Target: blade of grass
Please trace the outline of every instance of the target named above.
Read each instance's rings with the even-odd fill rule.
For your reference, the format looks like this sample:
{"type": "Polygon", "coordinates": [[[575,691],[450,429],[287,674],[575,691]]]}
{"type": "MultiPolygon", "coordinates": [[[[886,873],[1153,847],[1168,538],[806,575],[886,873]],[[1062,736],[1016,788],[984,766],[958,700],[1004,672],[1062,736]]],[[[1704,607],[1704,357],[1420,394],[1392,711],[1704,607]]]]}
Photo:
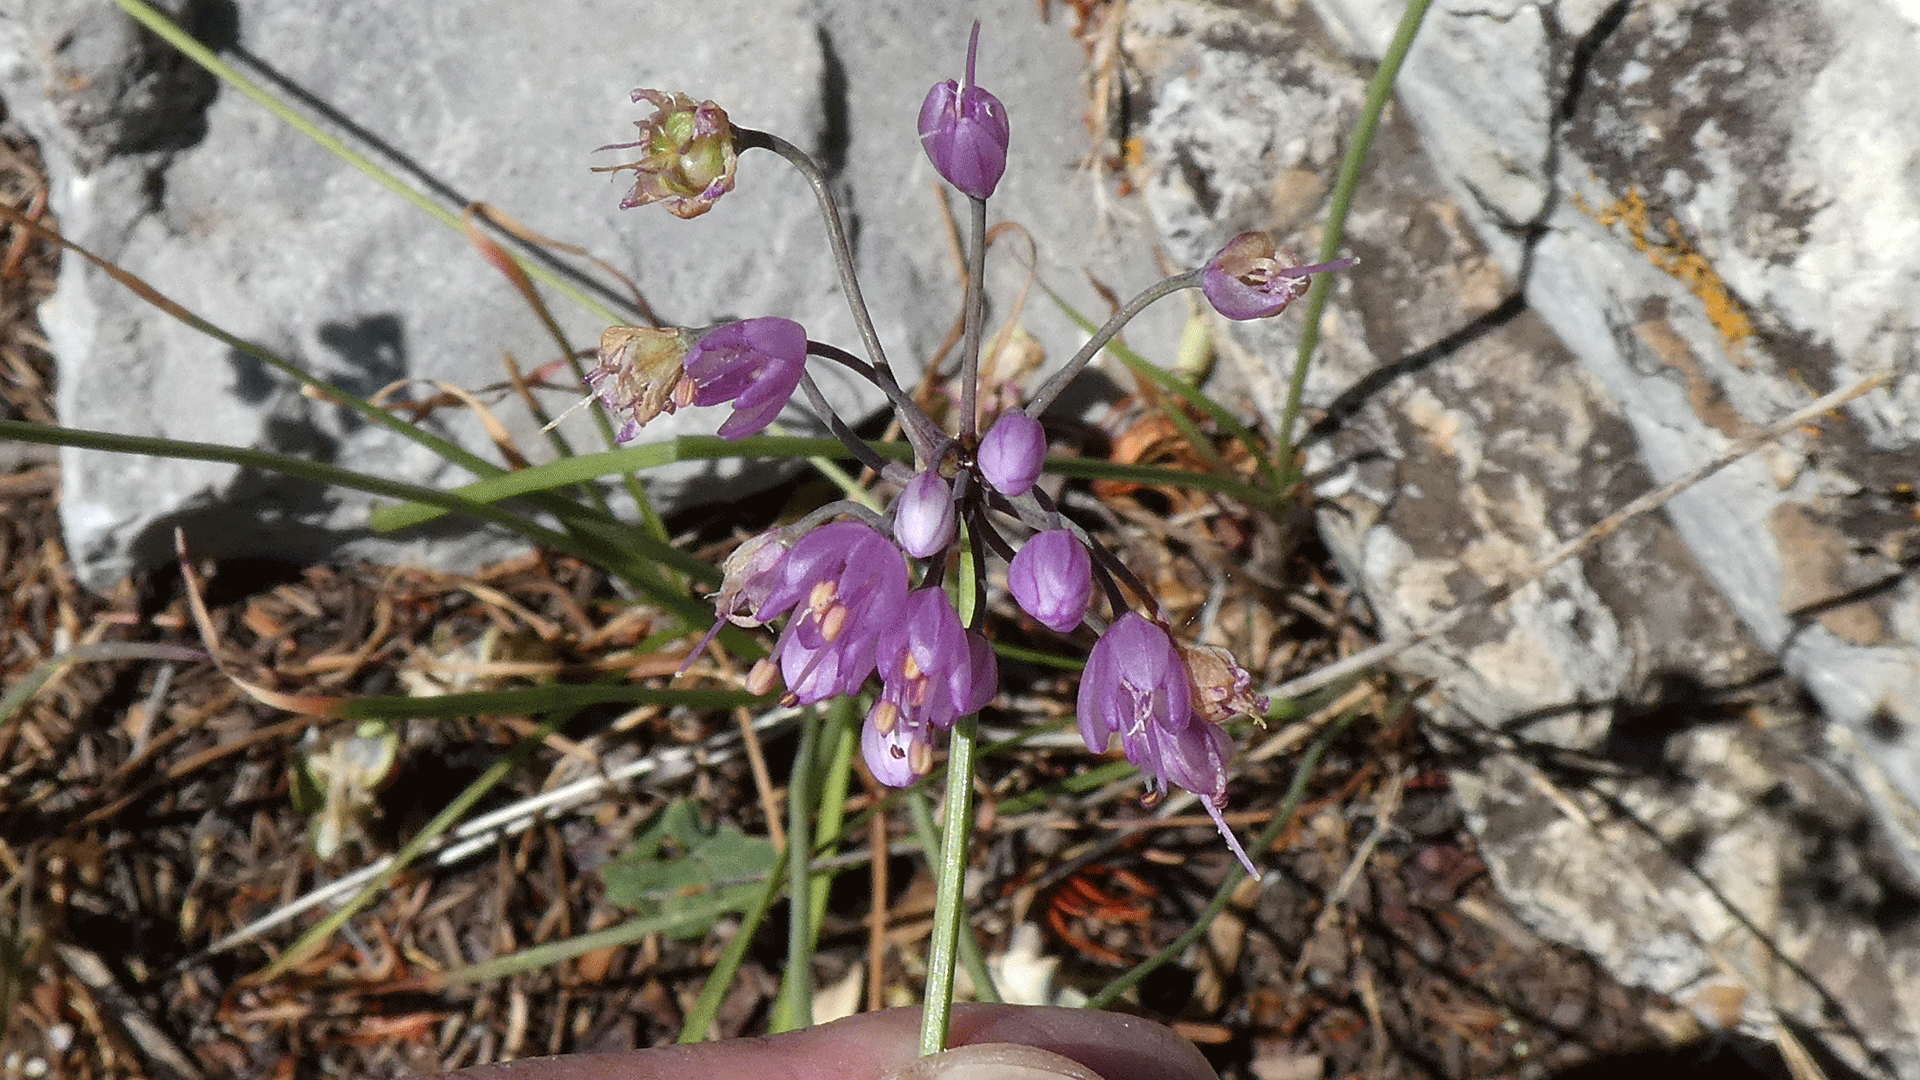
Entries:
{"type": "Polygon", "coordinates": [[[1138,773],[1138,767],[1126,761],[1110,761],[1001,801],[996,808],[996,812],[1007,817],[1041,809],[1062,798],[1080,795],[1129,778],[1138,773]]]}
{"type": "Polygon", "coordinates": [[[745,910],[737,900],[724,896],[715,896],[694,909],[644,918],[634,918],[599,930],[536,946],[449,971],[424,975],[415,980],[421,989],[436,990],[500,978],[548,967],[600,949],[632,944],[652,934],[673,932],[710,924],[724,915],[745,910]]]}
{"type": "Polygon", "coordinates": [[[777,873],[768,875],[765,887],[756,906],[744,914],[741,924],[735,931],[713,967],[694,1006],[689,1010],[676,1042],[683,1045],[706,1041],[728,989],[732,984],[755,936],[783,890],[786,881],[777,873]]]}
{"type": "MultiPolygon", "coordinates": [[[[456,489],[464,499],[487,504],[618,473],[639,472],[687,461],[735,458],[758,459],[847,458],[849,453],[838,440],[824,437],[757,436],[731,441],[714,436],[684,436],[597,453],[584,454],[477,481],[456,489]]],[[[439,506],[405,504],[376,508],[368,522],[378,532],[392,531],[430,521],[447,511],[439,506]]],[[[905,443],[869,442],[875,452],[894,460],[911,461],[911,448],[905,443]]]]}
{"type": "Polygon", "coordinates": [[[676,614],[691,627],[711,622],[711,611],[684,591],[666,586],[652,570],[652,563],[698,564],[676,549],[656,546],[650,539],[617,522],[597,523],[576,536],[560,532],[489,503],[470,500],[456,491],[444,491],[253,448],[69,428],[0,419],[0,438],[93,450],[228,463],[328,485],[435,506],[439,513],[455,512],[505,528],[541,546],[608,569],[640,588],[649,600],[676,614]]]}
{"type": "Polygon", "coordinates": [[[1128,480],[1151,486],[1163,485],[1209,491],[1230,496],[1256,506],[1273,504],[1275,497],[1264,489],[1254,487],[1234,477],[1159,466],[1120,463],[1080,457],[1049,456],[1046,460],[1045,471],[1051,474],[1077,478],[1128,480]]]}
{"type": "MultiPolygon", "coordinates": [[[[1328,261],[1335,258],[1344,240],[1344,230],[1367,156],[1399,72],[1421,26],[1431,0],[1409,0],[1366,93],[1359,118],[1349,142],[1332,191],[1318,261],[1328,261]]],[[[1299,347],[1276,437],[1282,481],[1275,490],[1284,490],[1299,479],[1293,438],[1310,360],[1319,338],[1319,324],[1333,284],[1330,275],[1313,275],[1303,309],[1299,347]]]]}
{"type": "MultiPolygon", "coordinates": [[[[835,698],[829,709],[834,737],[821,790],[817,818],[819,835],[815,846],[816,860],[832,858],[838,854],[845,829],[845,810],[853,775],[852,763],[860,719],[852,697],[835,698]]],[[[824,922],[825,906],[834,875],[816,871],[812,883],[813,892],[811,933],[816,944],[824,922]]]]}

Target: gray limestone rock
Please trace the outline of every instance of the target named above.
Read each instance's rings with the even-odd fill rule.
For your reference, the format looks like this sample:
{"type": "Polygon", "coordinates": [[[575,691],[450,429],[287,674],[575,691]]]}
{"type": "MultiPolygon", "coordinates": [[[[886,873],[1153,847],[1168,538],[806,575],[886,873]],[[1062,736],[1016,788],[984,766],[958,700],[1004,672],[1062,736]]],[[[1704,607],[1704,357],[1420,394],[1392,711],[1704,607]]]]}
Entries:
{"type": "MultiPolygon", "coordinates": [[[[1522,586],[1503,607],[1475,615],[1401,663],[1441,682],[1436,738],[1456,760],[1454,779],[1501,887],[1536,927],[1590,950],[1621,978],[1672,994],[1709,1026],[1769,1034],[1783,1021],[1857,1066],[1920,1075],[1902,1051],[1920,1042],[1920,926],[1913,923],[1920,759],[1906,715],[1920,699],[1912,487],[1920,382],[1909,326],[1920,265],[1920,178],[1898,165],[1920,141],[1912,30],[1886,6],[1441,3],[1429,14],[1355,203],[1346,245],[1363,263],[1338,279],[1307,390],[1323,534],[1390,634],[1415,629],[1489,588],[1522,586]],[[1530,584],[1517,574],[1624,503],[1827,390],[1892,363],[1894,383],[1812,432],[1743,462],[1530,584]],[[1777,662],[1819,700],[1820,719],[1767,678],[1777,662]]],[[[1404,4],[1324,0],[1260,9],[1187,0],[1134,0],[1124,43],[1146,82],[1145,195],[1178,260],[1198,257],[1243,228],[1275,228],[1307,253],[1366,78],[1404,4]]],[[[1230,331],[1271,417],[1299,331],[1290,316],[1230,331]]]]}
{"type": "MultiPolygon", "coordinates": [[[[268,0],[190,0],[174,8],[229,63],[447,209],[485,200],[541,234],[584,246],[631,275],[662,320],[690,325],[771,313],[798,319],[818,338],[856,345],[811,197],[797,175],[766,153],[746,155],[735,191],[698,221],[677,221],[656,207],[619,212],[620,181],[586,171],[621,159],[593,148],[627,139],[648,109],[628,103],[633,86],[679,89],[721,102],[736,122],[780,134],[820,157],[846,202],[869,303],[894,362],[910,374],[936,349],[959,312],[958,282],[931,168],[917,145],[916,112],[930,84],[959,73],[971,17],[986,18],[980,70],[1014,117],[1013,158],[992,213],[1025,226],[1040,244],[1042,274],[1084,311],[1102,310],[1089,274],[1126,293],[1159,277],[1143,243],[1102,212],[1079,165],[1091,147],[1081,104],[1082,45],[1023,0],[934,8],[912,3],[721,0],[700,5],[602,2],[311,5],[268,0]]],[[[505,382],[504,353],[530,370],[559,352],[509,286],[463,239],[94,0],[0,0],[0,98],[47,150],[55,211],[70,238],[127,268],[188,309],[362,395],[407,378],[406,397],[430,394],[436,381],[476,389],[505,382]]],[[[449,487],[468,476],[153,309],[73,257],[42,316],[61,371],[60,417],[68,426],[269,448],[414,482],[449,487]]],[[[495,533],[453,525],[380,539],[363,528],[368,499],[224,465],[67,452],[62,509],[75,568],[92,587],[169,556],[176,524],[202,553],[475,561],[510,549],[495,533]]],[[[660,502],[725,495],[712,465],[649,474],[660,502]]],[[[1048,303],[1034,302],[1022,319],[1056,359],[1078,347],[1072,324],[1048,303]]],[[[548,293],[573,348],[591,347],[605,321],[548,293]]],[[[1010,244],[996,249],[989,273],[998,296],[1011,296],[1026,272],[1010,244]]],[[[473,449],[489,446],[472,415],[448,410],[427,423],[473,449]]],[[[498,410],[535,460],[547,449],[525,412],[509,399],[498,410]]],[[[713,413],[688,409],[649,428],[663,435],[713,431],[713,413]]],[[[830,393],[871,408],[877,397],[825,371],[830,393]]],[[[1159,316],[1137,331],[1143,342],[1173,339],[1173,316],[1159,316]]],[[[562,428],[575,446],[594,448],[593,429],[578,416],[562,428]]],[[[548,408],[562,410],[578,395],[550,393],[548,408]]]]}

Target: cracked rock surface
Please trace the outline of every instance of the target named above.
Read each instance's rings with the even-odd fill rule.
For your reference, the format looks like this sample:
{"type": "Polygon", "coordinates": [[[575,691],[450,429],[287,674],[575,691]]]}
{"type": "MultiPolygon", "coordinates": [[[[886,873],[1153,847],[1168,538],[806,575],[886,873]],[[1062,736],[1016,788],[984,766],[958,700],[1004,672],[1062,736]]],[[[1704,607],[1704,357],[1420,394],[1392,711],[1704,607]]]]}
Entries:
{"type": "MultiPolygon", "coordinates": [[[[1920,1076],[1920,925],[1914,922],[1920,783],[1920,615],[1912,467],[1920,450],[1920,374],[1911,331],[1920,253],[1920,176],[1903,164],[1920,140],[1915,28],[1891,5],[1436,2],[1410,55],[1350,218],[1344,252],[1363,261],[1338,279],[1306,390],[1322,532],[1389,632],[1413,630],[1491,587],[1518,591],[1401,662],[1443,687],[1441,741],[1502,890],[1540,929],[1595,953],[1622,980],[1658,988],[1691,1007],[1704,1025],[1768,1035],[1780,1021],[1865,1070],[1920,1076]],[[1625,503],[1828,390],[1891,367],[1889,387],[1723,472],[1532,582],[1524,568],[1625,503]]],[[[1189,0],[1133,0],[1124,41],[1143,82],[1146,197],[1178,260],[1198,258],[1241,229],[1272,228],[1306,254],[1366,80],[1404,5],[1384,0],[1318,0],[1259,9],[1189,0]]],[[[1229,338],[1268,417],[1276,416],[1298,329],[1285,318],[1233,327],[1229,338]]]]}
{"type": "MultiPolygon", "coordinates": [[[[1144,244],[1100,223],[1079,167],[1089,145],[1079,106],[1083,50],[1063,18],[1045,26],[1028,0],[997,0],[931,13],[908,1],[719,0],[699,5],[598,2],[314,5],[274,0],[182,0],[167,6],[223,59],[450,211],[485,200],[541,234],[586,247],[631,275],[661,320],[690,326],[773,313],[800,320],[817,339],[856,344],[809,191],[791,168],[760,152],[743,159],[736,189],[699,221],[674,220],[656,207],[619,212],[620,181],[587,170],[621,159],[593,148],[626,140],[649,110],[627,101],[632,87],[674,88],[721,102],[737,123],[779,133],[820,157],[844,200],[870,306],[895,363],[910,373],[938,346],[961,306],[933,173],[917,143],[916,114],[929,85],[960,72],[971,18],[985,19],[980,71],[1020,121],[994,215],[1024,222],[1036,236],[1050,275],[1084,311],[1099,308],[1085,270],[1128,292],[1159,277],[1144,244]]],[[[459,234],[394,195],[96,0],[0,0],[0,98],[46,152],[54,210],[69,238],[131,271],[189,310],[363,396],[406,379],[400,398],[429,398],[440,382],[474,389],[506,383],[505,353],[529,371],[559,355],[537,319],[459,234]]],[[[259,447],[416,483],[450,487],[471,477],[337,406],[312,399],[263,364],[178,324],[74,257],[42,319],[61,370],[60,419],[70,427],[259,447]]],[[[466,566],[515,549],[495,533],[453,526],[374,538],[363,527],[368,498],[221,464],[66,451],[61,507],[72,560],[83,583],[102,588],[130,569],[171,558],[173,527],[184,526],[198,554],[403,560],[466,566]]],[[[705,464],[648,474],[661,503],[732,493],[705,464]]],[[[1024,321],[1056,359],[1078,347],[1079,332],[1049,304],[1030,304],[1024,321]]],[[[551,292],[546,295],[575,349],[593,346],[604,323],[551,292]]],[[[464,411],[441,411],[427,426],[472,448],[489,446],[480,424],[464,411]]],[[[510,395],[497,409],[522,448],[537,461],[548,447],[510,395]]],[[[649,428],[661,435],[713,432],[711,410],[687,410],[649,428]]],[[[1142,344],[1173,341],[1178,315],[1157,313],[1138,331],[1142,344]]],[[[828,393],[877,406],[878,394],[823,370],[828,393]]],[[[576,447],[594,448],[598,434],[581,414],[561,429],[576,447]]],[[[995,264],[994,294],[1012,296],[1021,276],[1010,259],[995,264]]],[[[556,390],[545,402],[557,414],[579,395],[556,390]]]]}

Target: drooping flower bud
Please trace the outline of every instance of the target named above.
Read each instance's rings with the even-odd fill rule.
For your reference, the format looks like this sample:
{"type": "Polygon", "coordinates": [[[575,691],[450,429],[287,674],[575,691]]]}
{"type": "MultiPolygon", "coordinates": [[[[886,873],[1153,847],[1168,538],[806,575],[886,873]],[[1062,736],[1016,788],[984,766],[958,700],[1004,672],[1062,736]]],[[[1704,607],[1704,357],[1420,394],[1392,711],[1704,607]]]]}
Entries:
{"type": "Polygon", "coordinates": [[[916,558],[927,558],[947,547],[956,535],[956,512],[951,488],[937,470],[929,469],[918,474],[910,481],[895,503],[893,527],[895,538],[907,553],[916,558]]]}
{"type": "Polygon", "coordinates": [[[701,407],[734,401],[734,412],[716,432],[722,439],[735,440],[760,432],[776,418],[796,389],[804,369],[807,346],[806,332],[799,324],[779,317],[763,317],[720,325],[702,335],[685,356],[684,371],[696,388],[690,403],[701,407]]]}
{"type": "Polygon", "coordinates": [[[1131,610],[1115,620],[1091,650],[1081,678],[1077,704],[1079,726],[1087,747],[1095,752],[1105,751],[1113,736],[1118,735],[1127,758],[1147,775],[1150,795],[1159,792],[1170,782],[1197,794],[1231,850],[1253,877],[1260,873],[1227,825],[1223,816],[1231,743],[1222,727],[1203,721],[1193,710],[1193,686],[1184,659],[1163,628],[1131,610]]]}
{"type": "Polygon", "coordinates": [[[656,111],[652,117],[636,122],[640,137],[634,142],[604,146],[600,150],[639,148],[640,158],[624,165],[594,167],[594,171],[633,170],[636,183],[619,204],[624,210],[654,202],[664,202],[669,212],[685,220],[704,214],[718,198],[733,188],[737,158],[734,135],[725,111],[711,101],[696,103],[684,93],[669,94],[649,89],[635,89],[631,100],[651,102],[656,111]]]}
{"type": "Polygon", "coordinates": [[[980,473],[999,492],[1009,497],[1019,497],[1032,488],[1042,470],[1046,448],[1046,439],[1041,423],[1021,412],[1010,411],[1002,414],[981,441],[975,457],[980,473]]]}
{"type": "Polygon", "coordinates": [[[983,200],[992,195],[1005,170],[1010,139],[1010,124],[1004,107],[994,95],[974,83],[980,24],[976,21],[972,30],[963,82],[947,80],[932,87],[919,114],[918,127],[923,146],[939,174],[963,193],[983,200]]]}
{"type": "Polygon", "coordinates": [[[891,786],[906,786],[928,773],[933,762],[933,731],[950,729],[958,717],[977,711],[990,702],[997,686],[997,664],[989,644],[978,633],[964,629],[946,593],[936,586],[914,590],[897,610],[893,624],[879,634],[876,661],[883,691],[868,714],[862,740],[863,754],[876,779],[891,786]]]}
{"type": "Polygon", "coordinates": [[[623,420],[615,440],[623,444],[634,438],[641,426],[663,412],[670,414],[690,400],[691,387],[683,383],[683,363],[693,339],[686,331],[676,328],[613,326],[603,331],[597,366],[588,373],[585,381],[610,413],[623,420]]]}
{"type": "Polygon", "coordinates": [[[1061,633],[1071,632],[1086,616],[1093,589],[1091,559],[1087,549],[1069,529],[1044,531],[1028,539],[1007,566],[1009,588],[1022,610],[1047,627],[1061,633]]]}
{"type": "Polygon", "coordinates": [[[1206,264],[1202,277],[1202,292],[1217,312],[1230,319],[1242,321],[1275,316],[1308,291],[1311,274],[1345,268],[1357,260],[1350,258],[1302,266],[1286,266],[1276,261],[1274,240],[1267,233],[1251,232],[1237,235],[1206,264]]]}

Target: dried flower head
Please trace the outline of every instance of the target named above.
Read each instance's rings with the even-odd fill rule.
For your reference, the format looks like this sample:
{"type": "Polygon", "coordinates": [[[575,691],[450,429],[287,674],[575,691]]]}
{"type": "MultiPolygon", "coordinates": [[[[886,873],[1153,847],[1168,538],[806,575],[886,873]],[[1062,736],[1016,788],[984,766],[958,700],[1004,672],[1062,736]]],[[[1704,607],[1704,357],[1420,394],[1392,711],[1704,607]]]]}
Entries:
{"type": "Polygon", "coordinates": [[[632,440],[644,424],[663,412],[669,414],[691,401],[692,385],[684,382],[683,362],[692,344],[691,334],[681,329],[626,326],[611,326],[602,332],[597,366],[587,373],[586,382],[610,413],[623,421],[615,437],[621,444],[632,440]]]}
{"type": "Polygon", "coordinates": [[[660,201],[676,216],[687,220],[705,213],[723,195],[733,188],[737,156],[733,131],[724,110],[712,101],[696,102],[683,93],[668,94],[650,89],[635,89],[631,95],[634,102],[647,101],[655,107],[655,115],[636,123],[640,137],[634,142],[604,146],[599,149],[640,149],[637,160],[620,165],[595,167],[594,171],[633,170],[635,183],[620,204],[622,210],[660,201]]]}

